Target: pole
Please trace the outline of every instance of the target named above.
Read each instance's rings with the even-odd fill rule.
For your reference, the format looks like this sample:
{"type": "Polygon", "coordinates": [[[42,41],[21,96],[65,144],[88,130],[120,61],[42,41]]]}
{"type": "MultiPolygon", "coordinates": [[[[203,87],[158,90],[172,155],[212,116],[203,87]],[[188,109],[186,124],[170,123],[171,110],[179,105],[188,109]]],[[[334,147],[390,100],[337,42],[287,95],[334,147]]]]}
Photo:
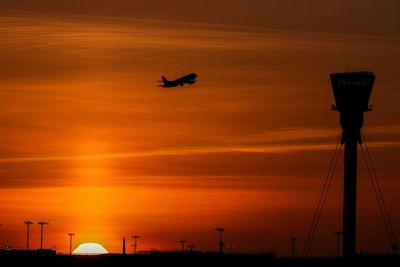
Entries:
{"type": "Polygon", "coordinates": [[[126,240],[124,236],[123,241],[123,245],[122,254],[125,255],[126,255],[126,240]]]}
{"type": "Polygon", "coordinates": [[[193,253],[193,250],[196,246],[194,244],[190,244],[189,246],[188,244],[188,247],[191,253],[192,251],[193,253]]]}
{"type": "Polygon", "coordinates": [[[220,231],[219,243],[220,253],[223,253],[223,250],[224,244],[222,240],[222,231],[220,231]]]}
{"type": "Polygon", "coordinates": [[[340,231],[335,231],[337,232],[333,232],[337,235],[337,256],[339,259],[340,255],[340,235],[344,232],[340,231]]]}
{"type": "Polygon", "coordinates": [[[27,225],[27,235],[26,248],[27,252],[29,249],[29,245],[30,229],[30,224],[34,224],[32,222],[28,220],[28,221],[23,222],[27,225]]]}
{"type": "Polygon", "coordinates": [[[231,254],[232,253],[232,249],[234,245],[231,243],[230,243],[225,246],[229,248],[229,253],[231,254]]]}
{"type": "Polygon", "coordinates": [[[69,239],[69,254],[72,255],[72,238],[74,235],[74,233],[68,233],[69,239]]]}
{"type": "Polygon", "coordinates": [[[136,235],[131,237],[134,239],[134,243],[133,248],[134,246],[134,254],[137,254],[137,239],[141,238],[139,237],[141,236],[136,235]]]}
{"type": "Polygon", "coordinates": [[[44,221],[40,221],[40,222],[37,223],[39,224],[41,228],[40,235],[40,250],[44,249],[43,248],[43,228],[45,224],[50,224],[44,221]]]}
{"type": "Polygon", "coordinates": [[[41,233],[40,246],[40,250],[42,250],[42,249],[43,245],[42,247],[43,243],[43,224],[41,224],[41,233]]]}
{"type": "Polygon", "coordinates": [[[214,228],[216,229],[214,230],[219,232],[219,252],[222,253],[223,253],[224,243],[222,239],[222,232],[226,230],[225,229],[221,227],[217,228],[214,228]]]}
{"type": "Polygon", "coordinates": [[[40,224],[41,228],[40,237],[41,235],[40,240],[40,250],[42,250],[43,240],[43,224],[40,224]]]}
{"type": "Polygon", "coordinates": [[[293,238],[290,238],[292,242],[292,258],[295,258],[295,241],[298,240],[296,237],[291,237],[293,238]]]}
{"type": "Polygon", "coordinates": [[[182,253],[186,252],[185,251],[185,243],[188,241],[184,240],[182,240],[178,241],[182,244],[182,253]]]}

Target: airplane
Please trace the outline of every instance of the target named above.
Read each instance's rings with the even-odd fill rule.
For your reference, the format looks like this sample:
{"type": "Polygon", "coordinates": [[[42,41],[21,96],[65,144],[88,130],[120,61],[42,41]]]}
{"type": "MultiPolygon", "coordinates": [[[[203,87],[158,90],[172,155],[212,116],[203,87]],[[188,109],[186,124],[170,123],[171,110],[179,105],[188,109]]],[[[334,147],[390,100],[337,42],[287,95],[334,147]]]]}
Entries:
{"type": "Polygon", "coordinates": [[[158,86],[166,88],[175,87],[181,85],[179,86],[183,86],[186,83],[190,85],[195,83],[196,82],[197,74],[193,73],[191,73],[175,80],[169,80],[164,76],[162,76],[162,80],[158,81],[159,82],[163,82],[163,85],[158,85],[158,86]]]}

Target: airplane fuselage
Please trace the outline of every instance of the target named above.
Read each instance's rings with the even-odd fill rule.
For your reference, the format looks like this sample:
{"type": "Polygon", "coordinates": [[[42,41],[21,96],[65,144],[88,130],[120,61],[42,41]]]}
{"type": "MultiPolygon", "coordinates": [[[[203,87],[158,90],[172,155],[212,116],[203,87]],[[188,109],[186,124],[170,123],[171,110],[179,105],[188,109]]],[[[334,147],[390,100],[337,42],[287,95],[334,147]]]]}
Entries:
{"type": "Polygon", "coordinates": [[[163,76],[162,79],[163,84],[162,87],[166,87],[166,88],[170,87],[183,86],[184,84],[188,84],[190,85],[195,83],[196,82],[197,74],[193,73],[191,73],[175,80],[169,80],[163,76]]]}

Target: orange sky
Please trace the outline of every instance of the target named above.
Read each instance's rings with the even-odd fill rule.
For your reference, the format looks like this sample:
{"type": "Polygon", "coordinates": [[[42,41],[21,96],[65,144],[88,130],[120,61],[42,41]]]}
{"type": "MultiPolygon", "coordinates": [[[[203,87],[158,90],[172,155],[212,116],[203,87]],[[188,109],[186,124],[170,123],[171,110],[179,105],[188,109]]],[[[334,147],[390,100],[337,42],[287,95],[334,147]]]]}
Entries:
{"type": "MultiPolygon", "coordinates": [[[[108,13],[101,4],[89,12],[84,4],[81,8],[60,2],[55,6],[46,0],[35,6],[23,5],[24,1],[5,1],[0,6],[0,214],[0,246],[25,247],[25,220],[47,220],[51,224],[45,228],[45,247],[56,246],[61,253],[68,250],[68,232],[75,232],[75,243],[99,242],[112,252],[120,252],[122,236],[141,235],[140,249],[180,249],[179,239],[186,239],[202,250],[217,250],[217,236],[213,229],[221,225],[227,228],[224,240],[233,242],[237,251],[277,251],[279,255],[290,255],[290,236],[299,236],[299,249],[307,233],[339,130],[338,114],[329,110],[333,100],[329,80],[330,72],[352,70],[372,70],[378,76],[371,100],[375,111],[366,114],[365,129],[395,228],[400,233],[399,181],[400,131],[400,108],[398,104],[400,40],[397,17],[393,13],[399,5],[389,0],[386,7],[376,4],[376,16],[367,21],[349,16],[349,10],[341,14],[336,25],[333,13],[340,5],[327,9],[325,20],[316,15],[324,9],[316,4],[310,18],[304,5],[297,17],[285,3],[265,7],[265,1],[253,1],[240,12],[241,4],[235,2],[220,19],[216,14],[227,2],[219,1],[210,13],[205,12],[207,5],[196,6],[176,5],[177,10],[191,11],[196,7],[197,12],[187,13],[178,20],[169,12],[171,6],[160,6],[154,12],[154,0],[140,7],[138,3],[118,0],[108,13]],[[173,78],[189,72],[199,73],[199,83],[189,87],[165,90],[155,86],[161,75],[173,78]],[[264,18],[258,13],[263,7],[269,15],[274,9],[281,17],[264,18]],[[341,24],[349,21],[348,28],[341,24]]],[[[364,165],[360,163],[359,228],[358,246],[367,251],[386,252],[389,246],[365,171],[364,165]]],[[[341,227],[341,168],[340,164],[311,254],[335,255],[335,231],[341,227]]],[[[33,225],[31,247],[38,248],[39,226],[33,225]]],[[[375,3],[362,12],[372,13],[375,3]]]]}

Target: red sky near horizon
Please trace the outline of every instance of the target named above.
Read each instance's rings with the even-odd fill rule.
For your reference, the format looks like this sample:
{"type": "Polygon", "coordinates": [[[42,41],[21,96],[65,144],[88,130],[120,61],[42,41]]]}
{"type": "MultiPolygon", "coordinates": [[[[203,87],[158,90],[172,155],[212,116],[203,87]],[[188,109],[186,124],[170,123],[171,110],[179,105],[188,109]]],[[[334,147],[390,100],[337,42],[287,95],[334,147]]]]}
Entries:
{"type": "MultiPolygon", "coordinates": [[[[341,0],[327,6],[315,0],[300,4],[289,1],[248,1],[176,1],[167,4],[161,0],[137,1],[7,1],[0,4],[0,246],[25,247],[25,220],[46,220],[44,246],[68,252],[68,232],[75,232],[74,245],[86,242],[99,242],[111,252],[120,252],[123,236],[141,235],[138,250],[176,250],[180,248],[179,240],[185,239],[203,251],[217,250],[217,233],[212,230],[219,226],[225,227],[224,240],[234,244],[234,250],[242,252],[268,252],[273,250],[284,257],[290,254],[290,236],[298,236],[298,254],[302,249],[339,132],[338,113],[329,110],[334,101],[329,80],[329,73],[351,70],[372,70],[377,77],[370,103],[374,105],[374,111],[365,115],[365,132],[396,231],[400,233],[399,179],[400,135],[399,75],[398,60],[400,53],[400,4],[396,1],[353,1],[344,8],[341,0]],[[196,85],[167,90],[156,86],[162,74],[172,79],[194,71],[199,75],[196,85]]],[[[368,252],[389,252],[390,248],[364,165],[359,163],[358,247],[368,252]]],[[[336,236],[332,233],[341,228],[342,167],[340,163],[311,253],[315,255],[336,255],[336,236]]],[[[31,249],[39,247],[39,225],[32,225],[31,249]]]]}

